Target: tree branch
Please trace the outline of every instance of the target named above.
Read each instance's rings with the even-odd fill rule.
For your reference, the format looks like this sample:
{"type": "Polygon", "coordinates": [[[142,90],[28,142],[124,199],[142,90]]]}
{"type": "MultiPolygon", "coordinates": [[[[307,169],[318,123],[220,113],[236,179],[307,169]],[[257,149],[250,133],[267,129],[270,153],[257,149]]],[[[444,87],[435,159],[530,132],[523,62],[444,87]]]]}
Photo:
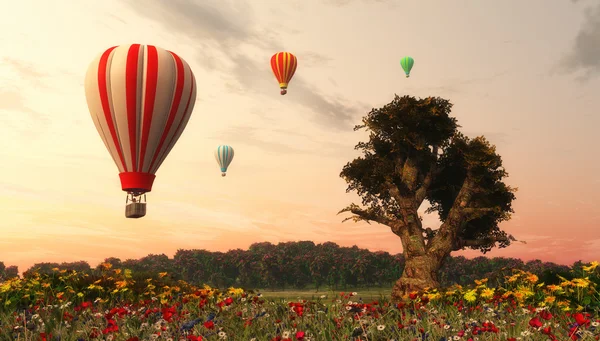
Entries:
{"type": "Polygon", "coordinates": [[[352,204],[338,212],[338,214],[346,212],[351,212],[354,216],[346,218],[341,222],[352,220],[356,222],[360,221],[364,221],[370,224],[370,220],[393,228],[393,221],[372,209],[361,209],[357,204],[352,204]]]}
{"type": "Polygon", "coordinates": [[[433,163],[421,186],[416,192],[415,198],[418,205],[422,203],[425,198],[427,192],[432,182],[437,169],[438,146],[433,146],[432,154],[433,154],[435,158],[433,163]]]}
{"type": "Polygon", "coordinates": [[[497,207],[491,208],[471,208],[467,207],[469,208],[463,208],[462,213],[463,218],[463,222],[468,222],[475,219],[479,218],[490,212],[496,212],[500,210],[501,209],[497,207]]]}
{"type": "Polygon", "coordinates": [[[528,242],[517,240],[513,235],[509,235],[505,237],[489,237],[481,239],[473,240],[460,240],[462,239],[457,240],[455,247],[454,246],[453,251],[457,251],[461,250],[465,247],[479,247],[489,245],[493,243],[494,244],[497,242],[507,242],[514,241],[526,244],[528,242]]]}

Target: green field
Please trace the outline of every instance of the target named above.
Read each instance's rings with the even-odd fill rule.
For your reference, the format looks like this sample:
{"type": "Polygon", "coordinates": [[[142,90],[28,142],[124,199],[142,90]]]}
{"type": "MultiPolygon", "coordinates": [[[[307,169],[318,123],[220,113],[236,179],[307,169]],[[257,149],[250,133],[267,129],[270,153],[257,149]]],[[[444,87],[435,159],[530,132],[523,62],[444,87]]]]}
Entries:
{"type": "Polygon", "coordinates": [[[351,293],[355,292],[357,293],[356,297],[361,298],[364,300],[376,300],[383,296],[389,298],[392,288],[348,288],[344,290],[334,290],[321,289],[317,291],[313,289],[301,290],[286,290],[276,291],[269,289],[260,289],[255,291],[262,293],[265,298],[274,299],[282,299],[291,300],[301,298],[299,299],[313,300],[325,295],[327,299],[332,299],[335,297],[340,297],[340,292],[351,293]]]}

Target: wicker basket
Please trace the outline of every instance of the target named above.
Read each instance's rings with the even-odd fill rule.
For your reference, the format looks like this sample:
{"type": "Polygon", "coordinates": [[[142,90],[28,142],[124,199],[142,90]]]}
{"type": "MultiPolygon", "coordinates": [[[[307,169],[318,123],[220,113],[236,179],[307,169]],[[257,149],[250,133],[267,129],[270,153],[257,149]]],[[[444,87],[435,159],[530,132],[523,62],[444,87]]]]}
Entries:
{"type": "Polygon", "coordinates": [[[126,209],[125,214],[127,218],[140,218],[145,216],[146,214],[146,203],[135,202],[131,202],[126,205],[126,209]]]}

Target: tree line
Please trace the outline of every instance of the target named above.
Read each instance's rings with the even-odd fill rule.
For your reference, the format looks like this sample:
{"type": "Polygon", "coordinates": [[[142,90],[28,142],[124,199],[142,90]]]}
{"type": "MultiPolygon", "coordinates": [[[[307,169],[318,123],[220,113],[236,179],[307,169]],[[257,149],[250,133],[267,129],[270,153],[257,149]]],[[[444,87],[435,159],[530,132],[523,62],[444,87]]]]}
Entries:
{"type": "MultiPolygon", "coordinates": [[[[403,272],[405,261],[402,253],[394,255],[381,251],[374,252],[356,247],[342,247],[332,242],[317,244],[311,241],[300,241],[274,244],[268,242],[254,243],[247,250],[237,249],[226,252],[213,252],[205,250],[178,250],[172,259],[164,254],[150,254],[139,259],[128,259],[123,261],[114,257],[106,258],[104,263],[109,263],[114,268],[130,269],[135,274],[153,276],[166,271],[173,280],[182,280],[195,285],[208,285],[221,288],[233,286],[248,289],[269,289],[274,290],[297,289],[322,289],[343,290],[349,288],[372,287],[391,287],[403,272]]],[[[558,275],[571,279],[572,267],[538,260],[526,262],[518,259],[498,257],[494,258],[479,257],[472,259],[459,256],[446,258],[438,273],[440,283],[443,287],[455,284],[465,285],[472,284],[474,279],[489,278],[491,282],[502,284],[504,274],[508,274],[511,269],[520,269],[534,273],[547,284],[558,283],[558,275]]],[[[34,272],[43,273],[51,273],[55,268],[82,272],[92,272],[101,268],[101,263],[94,269],[85,261],[57,263],[37,263],[24,272],[22,276],[27,277],[34,272]]],[[[18,276],[18,269],[15,265],[7,267],[0,261],[0,280],[18,276]]],[[[576,262],[572,268],[581,268],[581,262],[576,262]]]]}

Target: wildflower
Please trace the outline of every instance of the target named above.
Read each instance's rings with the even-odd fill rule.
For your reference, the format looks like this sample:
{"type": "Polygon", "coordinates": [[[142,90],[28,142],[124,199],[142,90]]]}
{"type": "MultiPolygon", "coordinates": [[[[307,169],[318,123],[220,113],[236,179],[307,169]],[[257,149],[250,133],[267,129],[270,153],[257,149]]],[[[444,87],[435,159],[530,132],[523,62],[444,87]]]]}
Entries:
{"type": "Polygon", "coordinates": [[[468,292],[464,294],[464,298],[469,302],[474,302],[476,299],[476,294],[475,290],[469,290],[468,292]]]}
{"type": "Polygon", "coordinates": [[[494,293],[494,289],[489,288],[485,288],[482,292],[480,296],[484,298],[489,298],[493,297],[494,293]]]}
{"type": "Polygon", "coordinates": [[[535,283],[538,281],[538,276],[537,276],[534,274],[530,274],[524,279],[527,279],[528,282],[535,283]]]}
{"type": "Polygon", "coordinates": [[[549,285],[548,284],[547,289],[554,292],[555,291],[557,291],[563,289],[559,286],[555,285],[549,285]]]}
{"type": "Polygon", "coordinates": [[[381,331],[385,329],[385,325],[378,325],[377,328],[380,332],[381,331]]]}
{"type": "Polygon", "coordinates": [[[583,271],[588,273],[593,271],[597,268],[599,264],[598,261],[592,261],[589,266],[584,266],[582,267],[583,271]]]}
{"type": "Polygon", "coordinates": [[[571,281],[573,285],[577,287],[584,288],[588,287],[590,284],[588,277],[584,278],[576,278],[571,281]]]}

